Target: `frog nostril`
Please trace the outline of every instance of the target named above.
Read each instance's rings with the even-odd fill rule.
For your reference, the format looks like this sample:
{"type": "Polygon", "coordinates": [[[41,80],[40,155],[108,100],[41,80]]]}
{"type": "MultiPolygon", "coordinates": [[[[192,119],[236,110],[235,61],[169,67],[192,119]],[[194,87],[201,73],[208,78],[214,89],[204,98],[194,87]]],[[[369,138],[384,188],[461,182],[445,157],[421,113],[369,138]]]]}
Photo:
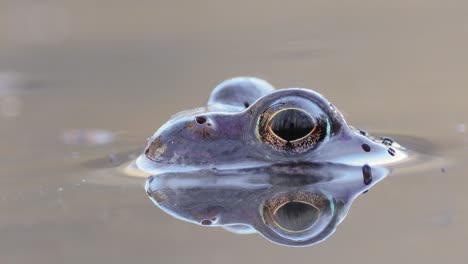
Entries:
{"type": "Polygon", "coordinates": [[[207,121],[206,117],[202,116],[198,116],[197,118],[196,116],[196,122],[199,124],[203,124],[207,121]]]}

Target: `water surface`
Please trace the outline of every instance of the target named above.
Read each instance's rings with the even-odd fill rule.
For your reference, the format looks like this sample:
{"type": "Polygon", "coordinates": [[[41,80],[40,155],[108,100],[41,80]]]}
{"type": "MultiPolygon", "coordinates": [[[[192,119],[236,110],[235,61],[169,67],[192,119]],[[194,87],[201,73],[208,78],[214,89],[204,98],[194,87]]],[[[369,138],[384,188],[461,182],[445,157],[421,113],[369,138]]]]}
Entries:
{"type": "Polygon", "coordinates": [[[311,262],[392,263],[396,261],[438,263],[442,261],[461,262],[467,258],[468,218],[466,164],[468,149],[467,119],[468,45],[466,5],[456,1],[443,2],[431,1],[409,3],[405,1],[337,3],[326,1],[302,1],[286,6],[279,2],[259,1],[255,3],[206,1],[182,6],[172,2],[132,4],[121,1],[105,1],[98,4],[80,1],[49,1],[39,4],[32,1],[2,1],[0,11],[0,234],[0,258],[2,263],[122,263],[135,262],[170,263],[311,262]],[[144,178],[126,177],[117,166],[139,154],[147,138],[175,112],[203,105],[214,86],[224,79],[242,74],[265,78],[277,87],[307,87],[322,93],[341,110],[350,124],[366,130],[396,135],[425,155],[424,162],[395,168],[392,174],[354,202],[349,214],[336,233],[325,242],[309,248],[294,249],[277,246],[256,235],[240,236],[218,229],[201,227],[175,220],[155,207],[143,191],[144,178]]]}

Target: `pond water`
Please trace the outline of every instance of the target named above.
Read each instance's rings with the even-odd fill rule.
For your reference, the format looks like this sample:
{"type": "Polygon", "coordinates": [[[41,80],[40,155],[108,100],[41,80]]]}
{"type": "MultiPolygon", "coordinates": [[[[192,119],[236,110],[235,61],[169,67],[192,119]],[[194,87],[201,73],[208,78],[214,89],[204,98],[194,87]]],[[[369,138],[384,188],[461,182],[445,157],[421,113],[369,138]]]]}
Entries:
{"type": "Polygon", "coordinates": [[[113,1],[92,2],[88,1],[2,1],[0,12],[0,263],[126,263],[130,262],[181,263],[307,262],[393,263],[397,261],[425,263],[462,262],[467,258],[468,220],[467,166],[468,148],[468,87],[468,33],[467,4],[456,1],[415,1],[333,3],[329,1],[300,1],[286,5],[278,1],[234,2],[205,1],[187,4],[113,1]],[[419,160],[396,167],[389,176],[355,201],[347,217],[332,237],[317,245],[304,248],[288,248],[271,243],[257,235],[236,235],[220,229],[197,226],[174,219],[154,206],[145,193],[144,187],[145,178],[122,170],[123,164],[140,154],[148,137],[173,114],[182,110],[204,105],[211,90],[225,78],[244,75],[256,76],[267,80],[277,87],[306,87],[318,91],[337,106],[350,124],[374,133],[391,135],[409,148],[422,154],[419,160]]]}

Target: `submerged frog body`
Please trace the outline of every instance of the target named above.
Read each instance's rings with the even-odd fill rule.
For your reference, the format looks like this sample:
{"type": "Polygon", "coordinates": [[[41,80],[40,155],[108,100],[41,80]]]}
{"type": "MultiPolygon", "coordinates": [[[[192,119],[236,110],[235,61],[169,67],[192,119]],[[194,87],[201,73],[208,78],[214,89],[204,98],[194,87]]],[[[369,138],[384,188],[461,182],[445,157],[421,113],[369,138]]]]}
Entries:
{"type": "Polygon", "coordinates": [[[380,166],[404,159],[406,155],[398,144],[387,138],[377,140],[366,133],[347,125],[339,111],[321,95],[308,89],[294,88],[276,90],[264,80],[244,77],[227,80],[216,87],[210,96],[207,107],[179,113],[174,116],[149,139],[144,152],[137,160],[138,168],[151,174],[146,183],[147,193],[158,206],[168,213],[180,219],[203,225],[220,226],[237,233],[251,233],[258,232],[268,239],[282,245],[303,246],[314,244],[328,237],[345,216],[353,200],[387,175],[388,171],[380,166]]]}

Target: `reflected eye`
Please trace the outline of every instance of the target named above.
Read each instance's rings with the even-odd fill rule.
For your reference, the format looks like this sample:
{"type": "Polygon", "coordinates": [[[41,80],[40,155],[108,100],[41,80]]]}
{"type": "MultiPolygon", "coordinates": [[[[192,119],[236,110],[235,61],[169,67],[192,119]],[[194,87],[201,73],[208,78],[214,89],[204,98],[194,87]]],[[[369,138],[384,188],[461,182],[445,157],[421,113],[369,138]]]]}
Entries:
{"type": "Polygon", "coordinates": [[[303,231],[311,227],[318,220],[319,216],[319,209],[313,205],[300,201],[293,201],[285,204],[281,206],[273,213],[273,217],[277,224],[284,229],[295,232],[303,231]]]}
{"type": "Polygon", "coordinates": [[[333,212],[333,207],[327,197],[321,194],[298,192],[294,192],[292,193],[284,193],[278,194],[267,200],[262,204],[261,211],[264,223],[277,233],[285,237],[290,236],[295,237],[309,234],[321,229],[323,224],[327,224],[326,220],[333,212]]]}
{"type": "Polygon", "coordinates": [[[287,101],[287,98],[280,102],[272,105],[262,113],[259,119],[257,127],[257,132],[261,141],[269,145],[276,150],[284,152],[302,153],[315,147],[326,138],[329,133],[330,128],[327,116],[319,107],[312,102],[303,99],[293,98],[287,101]]]}

